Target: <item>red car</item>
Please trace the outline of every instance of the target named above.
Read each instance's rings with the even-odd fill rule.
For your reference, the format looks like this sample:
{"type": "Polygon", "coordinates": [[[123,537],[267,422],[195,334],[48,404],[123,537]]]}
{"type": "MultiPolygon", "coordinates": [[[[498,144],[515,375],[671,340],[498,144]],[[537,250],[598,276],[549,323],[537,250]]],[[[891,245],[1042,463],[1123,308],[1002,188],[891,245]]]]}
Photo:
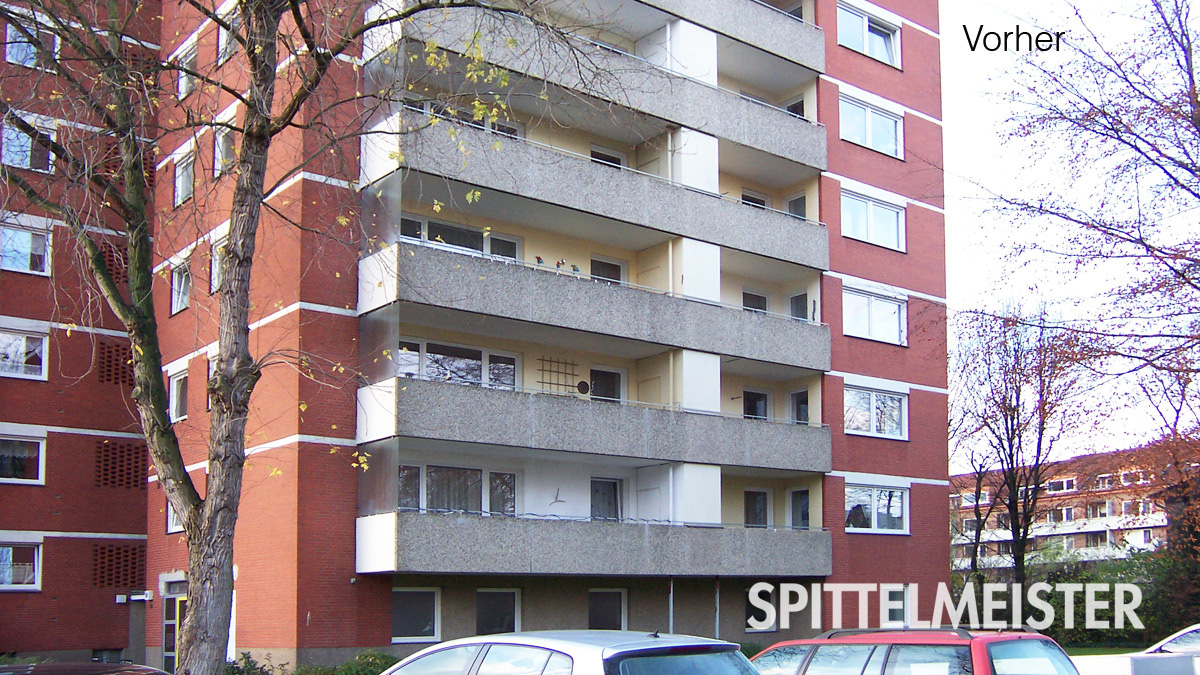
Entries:
{"type": "Polygon", "coordinates": [[[971,633],[964,629],[873,629],[869,630],[832,630],[815,638],[779,642],[750,659],[762,675],[920,675],[924,673],[937,673],[941,675],[1079,675],[1071,660],[1051,638],[1034,632],[1004,631],[971,633]]]}

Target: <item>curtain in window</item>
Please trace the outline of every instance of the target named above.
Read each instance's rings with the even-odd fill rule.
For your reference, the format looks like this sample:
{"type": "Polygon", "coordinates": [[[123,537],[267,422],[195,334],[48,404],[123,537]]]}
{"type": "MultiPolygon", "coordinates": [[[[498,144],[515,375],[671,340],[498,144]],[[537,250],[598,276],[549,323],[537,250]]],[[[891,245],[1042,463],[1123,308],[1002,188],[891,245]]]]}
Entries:
{"type": "Polygon", "coordinates": [[[11,478],[32,480],[37,479],[38,459],[40,444],[35,441],[26,441],[14,439],[0,439],[0,478],[11,478]]]}
{"type": "Polygon", "coordinates": [[[482,509],[482,470],[447,467],[427,466],[427,507],[431,510],[463,511],[479,513],[482,509]]]}

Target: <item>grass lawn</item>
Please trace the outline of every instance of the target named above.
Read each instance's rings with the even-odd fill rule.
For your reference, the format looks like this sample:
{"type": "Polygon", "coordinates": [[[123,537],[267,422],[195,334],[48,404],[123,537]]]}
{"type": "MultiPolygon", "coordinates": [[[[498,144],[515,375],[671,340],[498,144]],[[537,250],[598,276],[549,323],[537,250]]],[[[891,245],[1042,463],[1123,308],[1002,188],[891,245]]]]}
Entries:
{"type": "Polygon", "coordinates": [[[1064,649],[1069,656],[1103,655],[1128,653],[1140,650],[1135,647],[1064,647],[1064,649]]]}

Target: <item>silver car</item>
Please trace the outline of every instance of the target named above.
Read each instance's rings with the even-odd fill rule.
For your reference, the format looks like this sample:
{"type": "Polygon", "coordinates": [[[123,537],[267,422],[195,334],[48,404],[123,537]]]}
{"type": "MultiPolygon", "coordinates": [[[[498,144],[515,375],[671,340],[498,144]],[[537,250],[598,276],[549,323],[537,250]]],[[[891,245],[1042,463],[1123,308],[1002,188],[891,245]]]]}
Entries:
{"type": "Polygon", "coordinates": [[[544,631],[489,635],[451,640],[425,649],[401,661],[387,670],[381,675],[759,675],[736,644],[711,639],[678,635],[623,631],[575,630],[571,631],[544,631]]]}

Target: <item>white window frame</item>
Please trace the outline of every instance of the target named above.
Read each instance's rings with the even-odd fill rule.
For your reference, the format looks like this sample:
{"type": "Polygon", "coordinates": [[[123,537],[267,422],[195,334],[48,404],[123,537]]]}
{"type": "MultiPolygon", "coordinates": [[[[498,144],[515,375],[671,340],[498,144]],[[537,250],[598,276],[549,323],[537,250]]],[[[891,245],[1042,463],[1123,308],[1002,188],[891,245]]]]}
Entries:
{"type": "Polygon", "coordinates": [[[770,196],[750,189],[742,188],[739,197],[739,203],[756,208],[761,208],[772,209],[772,200],[770,196]],[[756,204],[745,200],[746,197],[763,201],[762,205],[756,204]]]}
{"type": "Polygon", "coordinates": [[[616,483],[617,509],[617,515],[615,519],[604,518],[603,521],[622,521],[629,517],[628,513],[629,501],[626,494],[627,482],[625,479],[611,476],[589,476],[588,484],[589,504],[589,520],[591,520],[591,483],[598,481],[616,483]]]}
{"type": "Polygon", "coordinates": [[[3,256],[0,254],[0,269],[11,272],[47,277],[51,276],[52,260],[52,229],[48,227],[26,226],[14,223],[0,223],[0,246],[3,246],[4,232],[24,233],[34,236],[41,236],[44,240],[44,247],[45,269],[40,271],[22,267],[5,266],[3,262],[3,256]]]}
{"type": "Polygon", "coordinates": [[[406,219],[420,224],[420,237],[416,238],[400,235],[404,242],[419,242],[424,245],[460,254],[491,258],[505,261],[522,260],[523,240],[516,236],[505,234],[498,234],[492,231],[466,225],[439,218],[411,217],[406,215],[406,219]],[[428,229],[431,221],[439,225],[482,233],[484,249],[480,251],[429,239],[428,229]],[[516,252],[516,259],[491,253],[491,243],[494,239],[498,239],[515,244],[516,252]]]}
{"type": "Polygon", "coordinates": [[[843,285],[843,335],[852,337],[901,346],[907,346],[907,299],[872,292],[855,287],[843,285]],[[897,340],[893,340],[888,337],[881,337],[874,334],[875,328],[872,324],[872,316],[871,305],[878,302],[882,302],[895,305],[898,309],[897,327],[898,333],[897,340]],[[846,295],[851,295],[867,299],[868,303],[867,319],[868,321],[867,334],[852,332],[852,328],[847,325],[849,320],[849,313],[846,309],[846,295]]]}
{"type": "MultiPolygon", "coordinates": [[[[779,599],[778,586],[772,586],[771,591],[768,598],[771,605],[776,608],[776,621],[769,626],[764,628],[751,628],[747,622],[744,628],[745,633],[774,633],[779,631],[779,599]]],[[[750,592],[748,588],[747,594],[750,592]]]]}
{"type": "Polygon", "coordinates": [[[195,155],[190,151],[175,159],[173,182],[174,187],[173,206],[178,207],[194,198],[195,190],[195,155]],[[188,177],[186,181],[182,180],[184,176],[188,177]]]}
{"type": "Polygon", "coordinates": [[[170,266],[170,315],[178,314],[190,306],[190,301],[192,282],[192,277],[188,258],[170,266]]]}
{"type": "MultiPolygon", "coordinates": [[[[45,174],[55,174],[55,157],[49,147],[44,148],[47,155],[47,169],[34,168],[32,161],[35,143],[34,139],[23,132],[8,120],[4,119],[0,133],[0,163],[9,166],[45,174]],[[8,155],[8,145],[13,139],[17,139],[26,146],[26,156],[22,162],[16,162],[16,158],[8,155]]],[[[57,123],[49,118],[45,118],[39,115],[22,115],[22,119],[35,127],[53,141],[57,140],[57,123]]]]}
{"type": "Polygon", "coordinates": [[[786,501],[784,505],[785,519],[786,527],[792,529],[799,527],[795,522],[792,506],[793,502],[793,495],[798,492],[806,491],[809,495],[809,529],[813,529],[814,515],[813,502],[814,504],[813,495],[815,491],[809,487],[795,487],[786,489],[785,494],[786,501]]]}
{"type": "MultiPolygon", "coordinates": [[[[958,495],[962,507],[971,507],[975,506],[975,493],[973,492],[965,492],[958,495]]],[[[990,492],[984,489],[980,494],[979,504],[984,505],[988,504],[990,501],[990,492]]]]}
{"type": "Polygon", "coordinates": [[[784,206],[784,211],[791,215],[807,220],[808,200],[807,201],[808,194],[807,190],[805,190],[794,194],[785,199],[783,206],[784,206]],[[805,201],[805,214],[801,215],[791,213],[791,203],[803,197],[805,201]]]}
{"type": "MultiPolygon", "coordinates": [[[[628,372],[626,368],[606,365],[602,364],[590,364],[588,376],[590,382],[590,370],[596,370],[618,374],[620,377],[619,398],[615,401],[623,404],[627,402],[628,380],[628,372]]],[[[608,399],[600,399],[604,401],[613,402],[608,399]]],[[[589,390],[589,396],[591,395],[589,390]]]]}
{"type": "Polygon", "coordinates": [[[218,178],[232,172],[237,163],[236,146],[234,142],[234,130],[216,125],[213,129],[213,177],[218,178]],[[223,157],[221,150],[223,141],[227,141],[230,151],[230,161],[228,166],[224,166],[223,157]]]}
{"type": "Polygon", "coordinates": [[[881,628],[905,628],[909,626],[910,618],[910,593],[908,584],[886,584],[880,584],[879,590],[881,602],[885,599],[889,598],[890,593],[899,591],[902,595],[901,600],[902,604],[901,611],[904,618],[898,621],[893,620],[889,617],[880,616],[881,622],[881,628]]]}
{"type": "MultiPolygon", "coordinates": [[[[14,25],[10,24],[6,28],[5,59],[7,63],[45,72],[54,72],[55,69],[45,67],[38,63],[36,47],[26,41],[25,37],[18,31],[14,25]],[[34,56],[33,63],[28,63],[14,59],[11,46],[17,43],[29,44],[34,56]]],[[[57,65],[61,55],[61,42],[58,35],[39,22],[33,22],[32,32],[36,33],[40,31],[49,37],[53,44],[54,61],[57,65]]]]}
{"type": "Polygon", "coordinates": [[[43,550],[43,542],[40,536],[32,537],[22,532],[0,532],[0,546],[17,547],[32,547],[34,551],[34,582],[30,584],[24,584],[0,583],[0,592],[40,592],[42,588],[42,574],[44,565],[43,550]]]}
{"type": "Polygon", "coordinates": [[[488,381],[489,372],[486,366],[491,355],[515,359],[515,381],[513,388],[519,391],[522,387],[522,355],[518,353],[492,349],[475,345],[462,344],[450,341],[400,336],[398,342],[414,343],[419,345],[417,379],[430,379],[427,368],[428,360],[427,346],[430,342],[447,346],[480,351],[484,366],[481,370],[482,381],[478,385],[470,384],[466,386],[479,386],[491,388],[507,389],[507,385],[493,385],[488,381]]]}
{"type": "MultiPolygon", "coordinates": [[[[228,62],[237,52],[239,44],[230,31],[218,24],[218,40],[216,65],[221,66],[228,62]]],[[[221,14],[221,19],[236,30],[240,27],[241,15],[236,8],[221,14]]]]}
{"type": "Polygon", "coordinates": [[[24,442],[33,442],[38,444],[37,478],[29,479],[10,477],[0,477],[0,484],[27,485],[45,485],[46,457],[46,437],[34,437],[5,434],[1,434],[0,439],[7,440],[12,440],[24,442]]]}
{"type": "Polygon", "coordinates": [[[165,513],[166,517],[166,522],[165,533],[170,534],[181,533],[184,529],[178,515],[173,508],[169,500],[167,500],[165,513]]]}
{"type": "MultiPolygon", "coordinates": [[[[441,642],[442,622],[441,588],[437,587],[424,587],[392,586],[392,593],[397,591],[426,592],[432,591],[434,595],[434,628],[432,636],[391,636],[391,644],[434,643],[441,642]]],[[[389,610],[389,623],[391,614],[389,610]]],[[[390,606],[390,611],[395,611],[390,606]]]]}
{"type": "Polygon", "coordinates": [[[209,271],[209,295],[217,293],[223,279],[223,263],[225,255],[224,248],[229,241],[224,237],[213,241],[210,246],[209,271]]]}
{"type": "Polygon", "coordinates": [[[771,529],[775,527],[774,514],[774,492],[771,488],[748,486],[743,488],[743,522],[744,520],[745,494],[749,493],[761,493],[766,495],[766,511],[767,521],[765,525],[756,525],[752,526],[744,522],[742,527],[750,529],[771,529]]]}
{"type": "Polygon", "coordinates": [[[844,487],[845,492],[852,488],[869,489],[874,491],[871,504],[871,528],[852,528],[844,525],[845,503],[843,498],[843,529],[846,534],[871,534],[910,535],[912,517],[911,510],[911,487],[890,486],[847,483],[844,487]],[[896,529],[880,529],[877,525],[877,492],[882,490],[893,491],[899,491],[903,493],[904,528],[900,530],[896,529]]]}
{"type": "Polygon", "coordinates": [[[593,162],[616,168],[629,168],[627,153],[616,150],[595,144],[591,144],[588,157],[593,162]],[[597,152],[619,159],[620,163],[616,164],[591,157],[593,152],[597,152]]]}
{"type": "Polygon", "coordinates": [[[591,254],[589,257],[589,267],[588,274],[590,278],[597,279],[608,282],[612,280],[601,277],[593,277],[590,273],[590,264],[593,259],[605,263],[616,265],[620,268],[620,278],[618,283],[624,284],[628,283],[628,268],[627,261],[600,255],[591,254]]]}
{"type": "MultiPolygon", "coordinates": [[[[173,60],[177,64],[176,68],[185,68],[194,72],[198,72],[198,41],[190,38],[177,52],[173,60]]],[[[176,70],[177,79],[176,84],[176,90],[177,98],[181,100],[185,98],[196,90],[198,84],[195,76],[182,70],[176,70]]]]}
{"type": "Polygon", "coordinates": [[[621,597],[621,630],[628,630],[628,591],[624,588],[588,588],[589,597],[592,592],[619,592],[621,597]]]}
{"type": "Polygon", "coordinates": [[[839,135],[841,139],[897,159],[904,160],[904,116],[892,112],[842,93],[839,97],[839,135]],[[871,118],[873,114],[896,122],[896,147],[894,153],[880,148],[872,144],[872,129],[871,118]],[[857,107],[864,111],[865,128],[863,132],[864,140],[861,142],[847,137],[845,125],[841,124],[841,106],[849,105],[857,107]]]}
{"type": "Polygon", "coordinates": [[[843,237],[860,241],[891,250],[906,252],[906,207],[844,189],[841,192],[841,233],[843,237]],[[896,237],[897,245],[893,246],[872,239],[871,235],[874,218],[873,206],[897,213],[897,230],[896,237]],[[865,237],[847,233],[845,214],[846,200],[862,202],[866,207],[867,219],[865,237]]]}
{"type": "Polygon", "coordinates": [[[863,46],[862,51],[841,41],[840,37],[843,27],[840,23],[841,17],[839,12],[838,39],[838,44],[880,62],[901,69],[901,44],[902,22],[894,15],[879,8],[862,3],[841,1],[837,5],[837,9],[845,11],[861,19],[861,26],[859,31],[863,46]],[[890,34],[892,50],[891,61],[870,53],[870,29],[872,25],[881,31],[890,34]],[[880,16],[885,13],[891,16],[880,16]]]}
{"type": "Polygon", "coordinates": [[[812,388],[806,386],[787,391],[788,422],[809,426],[819,426],[819,422],[813,419],[813,411],[812,388]],[[799,420],[799,415],[796,409],[794,395],[802,392],[809,394],[809,409],[808,411],[809,419],[805,421],[799,420]]]}
{"type": "MultiPolygon", "coordinates": [[[[517,517],[523,513],[523,472],[515,468],[500,466],[465,465],[451,461],[437,460],[433,461],[419,460],[410,460],[401,458],[400,465],[418,468],[418,505],[415,512],[424,513],[429,512],[428,501],[428,475],[427,470],[430,465],[439,467],[477,471],[481,471],[481,515],[491,516],[490,491],[490,475],[495,474],[511,474],[515,476],[514,512],[517,517]]],[[[414,510],[409,508],[405,511],[411,512],[414,510]]]]}
{"type": "Polygon", "coordinates": [[[762,290],[756,288],[743,286],[741,290],[743,295],[742,300],[742,310],[763,313],[767,313],[771,311],[771,307],[770,294],[762,290]],[[761,297],[765,300],[765,308],[761,310],[745,306],[745,294],[761,297]]]}
{"type": "Polygon", "coordinates": [[[0,378],[11,378],[44,381],[48,381],[48,334],[34,331],[8,328],[0,325],[0,332],[13,336],[19,336],[26,339],[31,338],[41,338],[41,367],[40,372],[35,374],[7,372],[0,371],[0,378]]]}
{"type": "Polygon", "coordinates": [[[763,420],[770,420],[774,418],[773,414],[775,401],[771,391],[752,387],[742,386],[743,411],[742,416],[743,419],[763,420]],[[766,398],[766,409],[767,415],[763,417],[747,417],[745,414],[745,397],[746,393],[763,394],[766,398]]]}
{"type": "Polygon", "coordinates": [[[1044,485],[1046,494],[1060,494],[1077,491],[1077,480],[1074,476],[1070,478],[1061,478],[1048,481],[1044,485]],[[1056,490],[1051,488],[1052,484],[1063,482],[1063,489],[1056,490]]]}
{"type": "Polygon", "coordinates": [[[898,436],[882,434],[872,431],[866,431],[847,429],[843,426],[843,430],[846,435],[851,435],[905,441],[909,440],[909,393],[885,390],[846,384],[843,389],[847,391],[857,391],[871,394],[871,407],[870,416],[873,421],[875,417],[875,396],[880,394],[890,396],[901,397],[901,421],[902,433],[898,436]]]}
{"type": "Polygon", "coordinates": [[[170,422],[174,423],[186,420],[188,416],[187,405],[187,401],[184,401],[183,409],[179,410],[179,392],[180,382],[183,381],[185,399],[187,394],[186,389],[188,385],[188,371],[185,366],[179,372],[173,373],[168,376],[168,417],[170,422]]]}
{"type": "Polygon", "coordinates": [[[515,596],[514,609],[515,613],[514,620],[514,632],[521,632],[522,617],[521,588],[488,588],[477,588],[476,593],[501,593],[512,594],[515,596]]]}

